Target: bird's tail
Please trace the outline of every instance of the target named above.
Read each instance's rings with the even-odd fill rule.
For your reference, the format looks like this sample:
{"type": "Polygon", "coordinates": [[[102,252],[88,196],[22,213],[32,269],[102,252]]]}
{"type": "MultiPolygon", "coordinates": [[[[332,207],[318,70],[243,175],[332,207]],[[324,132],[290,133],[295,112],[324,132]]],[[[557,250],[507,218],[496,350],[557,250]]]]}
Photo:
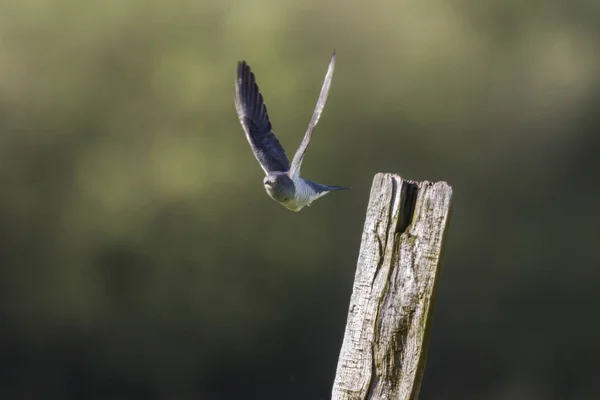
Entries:
{"type": "Polygon", "coordinates": [[[318,193],[333,191],[345,190],[352,189],[349,187],[335,186],[331,186],[325,185],[311,181],[307,180],[303,180],[310,186],[318,193]]]}
{"type": "Polygon", "coordinates": [[[350,187],[334,186],[330,186],[324,185],[327,189],[329,191],[333,191],[346,190],[353,189],[350,187]]]}

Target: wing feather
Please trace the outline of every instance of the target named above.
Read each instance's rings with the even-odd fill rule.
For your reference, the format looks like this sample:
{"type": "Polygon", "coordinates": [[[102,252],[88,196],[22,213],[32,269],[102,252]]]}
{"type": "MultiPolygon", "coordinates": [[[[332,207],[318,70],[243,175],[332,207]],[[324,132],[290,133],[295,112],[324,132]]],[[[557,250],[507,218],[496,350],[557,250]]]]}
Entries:
{"type": "Polygon", "coordinates": [[[334,51],[329,64],[328,69],[321,90],[314,112],[302,142],[301,143],[293,158],[290,175],[294,177],[299,177],[301,166],[305,153],[310,142],[313,128],[317,125],[318,121],[326,103],[330,88],[335,65],[335,51],[334,51]]]}
{"type": "Polygon", "coordinates": [[[248,141],[256,158],[266,174],[277,171],[282,172],[288,171],[290,167],[288,158],[282,146],[274,134],[262,96],[256,83],[255,76],[248,65],[244,60],[238,63],[235,97],[235,106],[242,126],[248,141]]]}

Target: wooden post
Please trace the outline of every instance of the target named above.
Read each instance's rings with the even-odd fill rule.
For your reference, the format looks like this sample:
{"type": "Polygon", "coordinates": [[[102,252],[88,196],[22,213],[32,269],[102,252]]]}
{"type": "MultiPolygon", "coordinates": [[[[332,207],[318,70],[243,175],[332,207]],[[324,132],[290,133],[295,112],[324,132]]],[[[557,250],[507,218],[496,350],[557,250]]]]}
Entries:
{"type": "Polygon", "coordinates": [[[410,400],[417,399],[425,366],[429,332],[438,272],[441,264],[442,244],[450,212],[452,189],[446,182],[411,182],[392,174],[376,174],[371,191],[345,333],[334,383],[332,400],[410,400]]]}

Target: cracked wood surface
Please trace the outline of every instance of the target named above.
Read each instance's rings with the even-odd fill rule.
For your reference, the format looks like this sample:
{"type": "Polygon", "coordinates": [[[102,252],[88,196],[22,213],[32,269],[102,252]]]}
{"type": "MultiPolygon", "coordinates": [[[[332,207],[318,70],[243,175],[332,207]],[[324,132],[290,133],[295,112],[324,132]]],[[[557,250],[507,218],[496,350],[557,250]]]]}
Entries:
{"type": "Polygon", "coordinates": [[[377,174],[373,181],[357,266],[345,333],[334,382],[332,400],[352,400],[417,399],[424,370],[437,277],[440,268],[443,240],[449,217],[452,192],[451,186],[444,182],[414,182],[405,180],[394,174],[377,174]]]}

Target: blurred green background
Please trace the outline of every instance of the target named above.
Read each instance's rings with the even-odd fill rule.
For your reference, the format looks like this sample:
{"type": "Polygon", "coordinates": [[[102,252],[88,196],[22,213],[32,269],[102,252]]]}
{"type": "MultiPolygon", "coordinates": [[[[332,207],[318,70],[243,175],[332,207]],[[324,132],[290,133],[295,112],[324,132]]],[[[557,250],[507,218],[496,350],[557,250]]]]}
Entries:
{"type": "Polygon", "coordinates": [[[600,393],[599,243],[600,153],[600,3],[592,0],[518,1],[328,1],[153,1],[4,0],[0,5],[0,352],[0,399],[329,399],[341,344],[371,181],[376,172],[394,172],[411,179],[444,180],[454,186],[453,210],[421,399],[593,399],[600,393]],[[353,191],[331,194],[296,214],[270,200],[262,187],[262,173],[244,137],[232,103],[236,61],[246,59],[255,71],[277,133],[290,158],[304,135],[333,49],[338,53],[331,94],[306,156],[302,174],[321,183],[353,186],[353,191]]]}

